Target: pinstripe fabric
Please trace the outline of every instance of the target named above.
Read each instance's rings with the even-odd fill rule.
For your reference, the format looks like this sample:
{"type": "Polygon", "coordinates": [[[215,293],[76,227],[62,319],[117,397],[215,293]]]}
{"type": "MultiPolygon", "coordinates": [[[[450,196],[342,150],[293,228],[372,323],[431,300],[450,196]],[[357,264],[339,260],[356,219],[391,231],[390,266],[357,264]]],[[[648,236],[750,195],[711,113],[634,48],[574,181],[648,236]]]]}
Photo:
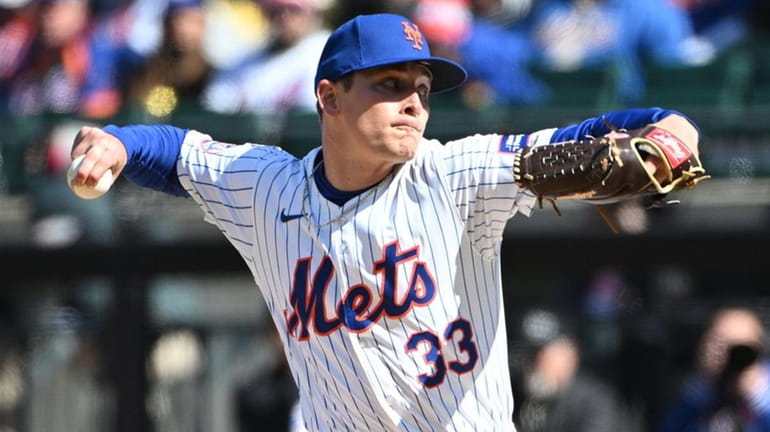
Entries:
{"type": "Polygon", "coordinates": [[[253,274],[279,330],[293,374],[300,391],[300,404],[306,427],[312,431],[512,431],[513,403],[509,379],[499,259],[501,236],[507,220],[520,211],[528,215],[535,199],[517,188],[512,177],[512,152],[500,151],[502,136],[481,134],[445,144],[424,139],[414,160],[398,167],[369,195],[363,194],[340,207],[322,198],[313,181],[305,182],[319,148],[299,160],[275,147],[252,145],[230,146],[214,142],[207,136],[191,131],[185,139],[178,165],[180,181],[204,211],[207,220],[217,225],[243,258],[253,274]],[[323,227],[351,206],[356,208],[339,221],[323,227]],[[306,186],[308,214],[299,218],[306,186]]]}

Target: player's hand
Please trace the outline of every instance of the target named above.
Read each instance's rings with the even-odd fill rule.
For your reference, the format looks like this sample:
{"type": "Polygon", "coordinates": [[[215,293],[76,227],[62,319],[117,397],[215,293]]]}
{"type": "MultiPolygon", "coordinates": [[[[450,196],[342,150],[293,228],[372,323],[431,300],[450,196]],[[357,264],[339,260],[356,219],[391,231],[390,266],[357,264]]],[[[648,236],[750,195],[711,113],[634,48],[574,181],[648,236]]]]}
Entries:
{"type": "Polygon", "coordinates": [[[695,126],[683,116],[675,114],[672,114],[653,124],[670,132],[681,140],[695,155],[699,157],[698,142],[699,144],[699,133],[695,126]]]}
{"type": "Polygon", "coordinates": [[[73,184],[94,186],[108,169],[112,170],[113,176],[117,179],[127,162],[127,153],[125,147],[119,139],[99,128],[93,127],[82,127],[74,140],[71,152],[71,160],[75,159],[81,155],[86,155],[78,170],[73,184]]]}
{"type": "MultiPolygon", "coordinates": [[[[697,130],[693,124],[685,118],[676,114],[672,114],[653,124],[670,132],[677,137],[698,157],[699,153],[698,145],[699,141],[699,135],[697,130]]],[[[656,177],[659,182],[663,182],[665,169],[664,162],[658,156],[652,156],[645,161],[645,168],[652,174],[659,173],[656,177]]]]}
{"type": "MultiPolygon", "coordinates": [[[[697,157],[699,157],[699,151],[698,147],[699,139],[699,133],[695,126],[683,116],[676,114],[670,114],[661,120],[652,124],[668,131],[681,140],[693,153],[697,157]]],[[[658,155],[650,154],[648,160],[647,158],[644,163],[646,170],[651,174],[659,174],[655,176],[659,182],[664,182],[666,169],[664,161],[658,155]]],[[[623,133],[616,131],[608,133],[608,136],[619,136],[623,133]]]]}

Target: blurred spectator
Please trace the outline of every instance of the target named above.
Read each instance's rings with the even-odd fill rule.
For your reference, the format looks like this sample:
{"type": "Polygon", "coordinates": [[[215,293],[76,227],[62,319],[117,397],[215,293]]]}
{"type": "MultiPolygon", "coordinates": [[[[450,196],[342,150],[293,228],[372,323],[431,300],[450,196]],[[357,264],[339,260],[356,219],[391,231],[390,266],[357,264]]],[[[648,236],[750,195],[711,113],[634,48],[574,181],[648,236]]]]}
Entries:
{"type": "Polygon", "coordinates": [[[74,431],[91,432],[108,430],[113,421],[112,410],[115,401],[109,387],[104,381],[104,359],[98,345],[99,336],[90,318],[80,309],[72,305],[72,300],[64,297],[61,293],[66,290],[66,284],[55,283],[47,287],[35,286],[37,298],[32,299],[28,310],[30,330],[24,363],[27,392],[24,427],[20,430],[32,432],[63,431],[74,431]]]}
{"type": "Polygon", "coordinates": [[[387,13],[393,13],[408,16],[413,10],[416,3],[420,0],[369,0],[365,1],[357,0],[326,0],[330,2],[327,14],[327,24],[335,28],[358,15],[364,14],[387,13]]]}
{"type": "Polygon", "coordinates": [[[26,152],[24,164],[30,208],[31,240],[35,245],[45,247],[65,247],[80,242],[86,243],[109,244],[115,240],[119,232],[119,225],[115,213],[112,196],[108,194],[96,200],[83,200],[74,195],[69,189],[65,180],[65,173],[70,161],[71,144],[80,126],[75,120],[49,122],[37,122],[39,132],[24,143],[26,152]]]}
{"type": "Polygon", "coordinates": [[[0,89],[0,95],[4,95],[6,82],[17,70],[34,37],[35,32],[34,9],[27,0],[19,2],[5,2],[0,9],[0,81],[3,85],[0,89]]]}
{"type": "Polygon", "coordinates": [[[329,32],[324,26],[322,5],[319,0],[264,0],[263,5],[268,16],[273,33],[266,46],[233,68],[216,73],[204,94],[204,106],[213,111],[223,113],[251,113],[268,114],[281,113],[292,110],[314,112],[316,105],[314,82],[316,66],[329,32]]]}
{"type": "Polygon", "coordinates": [[[541,101],[545,95],[543,84],[533,78],[528,71],[528,66],[535,56],[531,42],[523,33],[510,31],[498,24],[483,18],[474,18],[469,2],[465,0],[420,0],[417,5],[413,14],[413,19],[429,40],[434,54],[454,59],[465,66],[469,74],[469,82],[460,90],[464,104],[468,107],[477,109],[492,106],[532,104],[541,101]]]}
{"type": "Polygon", "coordinates": [[[529,14],[535,0],[471,0],[472,8],[474,15],[485,18],[502,25],[509,26],[517,22],[529,14]]]}
{"type": "Polygon", "coordinates": [[[250,55],[264,47],[267,43],[270,35],[270,23],[258,0],[209,0],[205,3],[206,15],[206,32],[204,36],[204,49],[206,57],[216,69],[228,69],[234,67],[250,55]]]}
{"type": "Polygon", "coordinates": [[[549,316],[554,320],[559,320],[555,316],[541,311],[540,313],[529,314],[529,319],[525,319],[525,325],[530,329],[525,331],[531,344],[533,353],[528,365],[523,368],[520,377],[513,377],[521,383],[515,387],[523,389],[523,393],[517,396],[517,408],[514,414],[516,424],[520,432],[618,432],[633,425],[624,424],[622,403],[613,388],[597,376],[590,373],[581,364],[581,354],[577,339],[564,330],[563,323],[558,321],[548,322],[543,320],[549,316]]]}
{"type": "Polygon", "coordinates": [[[103,51],[105,60],[101,68],[117,86],[124,95],[127,91],[127,86],[148,60],[159,48],[164,34],[163,18],[169,0],[116,0],[109,6],[103,5],[101,13],[95,17],[94,30],[94,37],[104,47],[103,51]]]}
{"type": "Polygon", "coordinates": [[[164,328],[155,342],[149,356],[148,365],[151,375],[148,403],[148,407],[152,414],[154,430],[163,431],[194,431],[198,429],[200,419],[195,415],[202,409],[202,402],[200,397],[203,369],[204,346],[198,333],[192,329],[184,327],[180,328],[164,328]]]}
{"type": "Polygon", "coordinates": [[[73,135],[61,134],[66,128],[27,115],[51,113],[76,114],[97,117],[113,113],[117,108],[119,97],[111,88],[101,92],[96,84],[102,78],[92,76],[102,70],[95,66],[94,55],[99,51],[89,33],[90,21],[87,3],[77,0],[60,1],[21,1],[4,3],[0,28],[0,114],[17,117],[10,119],[10,134],[2,144],[3,150],[14,155],[14,163],[18,165],[18,178],[15,189],[29,192],[32,223],[32,241],[42,246],[59,246],[73,243],[85,236],[102,236],[112,228],[103,223],[95,223],[88,229],[71,210],[78,206],[83,212],[76,213],[88,220],[96,214],[101,214],[103,202],[80,207],[64,183],[63,174],[69,161],[69,146],[73,135]]]}
{"type": "Polygon", "coordinates": [[[209,80],[212,66],[204,56],[203,41],[205,31],[206,17],[201,0],[170,0],[163,21],[163,35],[160,47],[147,61],[140,74],[133,79],[128,92],[128,99],[131,104],[141,104],[146,112],[157,117],[161,117],[169,115],[181,106],[199,106],[202,93],[209,80]]]}
{"type": "Polygon", "coordinates": [[[681,389],[681,398],[673,403],[658,432],[727,432],[738,431],[753,432],[770,431],[770,368],[765,351],[765,334],[762,322],[757,314],[749,309],[728,307],[719,310],[712,318],[708,328],[702,337],[697,355],[695,369],[681,389]]]}
{"type": "Polygon", "coordinates": [[[239,426],[239,430],[244,432],[262,430],[278,432],[299,432],[304,430],[298,403],[299,397],[297,386],[293,378],[284,354],[279,334],[269,317],[266,317],[264,327],[269,336],[269,350],[274,353],[273,362],[264,369],[255,374],[237,388],[235,396],[237,421],[239,426]]]}
{"type": "Polygon", "coordinates": [[[688,13],[695,33],[706,41],[718,52],[722,51],[745,39],[751,31],[751,15],[756,9],[761,0],[670,0],[688,13]]]}
{"type": "Polygon", "coordinates": [[[29,5],[33,19],[31,24],[24,23],[26,13],[16,17],[9,57],[3,61],[2,90],[2,111],[16,115],[24,115],[46,113],[76,113],[89,118],[102,118],[111,116],[120,108],[121,96],[110,71],[111,47],[94,35],[92,18],[87,0],[40,0],[29,5]],[[34,39],[26,41],[30,27],[34,33],[34,39]]]}
{"type": "Polygon", "coordinates": [[[633,103],[640,98],[644,90],[643,64],[649,61],[657,64],[682,66],[705,64],[713,58],[713,49],[695,36],[687,13],[667,0],[543,0],[536,2],[529,17],[516,27],[525,28],[536,46],[536,50],[540,55],[537,64],[546,69],[558,71],[571,71],[586,68],[598,68],[617,67],[619,75],[620,102],[633,103]]]}
{"type": "Polygon", "coordinates": [[[267,35],[267,21],[257,2],[252,0],[126,0],[111,8],[101,16],[96,31],[111,49],[111,74],[116,77],[128,99],[125,105],[159,116],[167,115],[182,106],[200,107],[202,94],[211,77],[213,70],[229,68],[240,62],[257,48],[264,46],[267,35]]]}

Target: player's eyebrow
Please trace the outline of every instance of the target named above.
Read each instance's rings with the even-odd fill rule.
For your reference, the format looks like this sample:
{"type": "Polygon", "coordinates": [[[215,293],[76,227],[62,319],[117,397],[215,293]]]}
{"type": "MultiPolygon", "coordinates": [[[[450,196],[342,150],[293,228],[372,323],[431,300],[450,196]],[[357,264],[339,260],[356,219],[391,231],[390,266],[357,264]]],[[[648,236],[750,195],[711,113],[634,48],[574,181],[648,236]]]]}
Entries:
{"type": "Polygon", "coordinates": [[[413,68],[417,68],[426,76],[432,81],[433,77],[431,72],[426,63],[422,62],[405,62],[381,66],[370,69],[362,72],[367,72],[373,74],[378,74],[390,72],[401,72],[408,73],[413,68]]]}

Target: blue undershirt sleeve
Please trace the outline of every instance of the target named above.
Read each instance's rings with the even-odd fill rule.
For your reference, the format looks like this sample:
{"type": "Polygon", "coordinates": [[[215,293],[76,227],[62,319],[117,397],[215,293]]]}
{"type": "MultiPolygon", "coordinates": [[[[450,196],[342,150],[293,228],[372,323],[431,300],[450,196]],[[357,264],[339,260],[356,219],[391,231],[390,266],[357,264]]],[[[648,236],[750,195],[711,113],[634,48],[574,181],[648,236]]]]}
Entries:
{"type": "Polygon", "coordinates": [[[622,110],[606,113],[600,116],[588,119],[580,123],[557,129],[552,136],[550,142],[557,142],[583,138],[588,135],[598,137],[606,134],[610,132],[610,128],[606,125],[604,119],[617,128],[631,130],[637,129],[658,121],[671,114],[677,114],[686,118],[697,128],[694,122],[680,112],[673,110],[668,110],[656,107],[654,108],[639,108],[622,110]]]}
{"type": "Polygon", "coordinates": [[[127,179],[140,186],[182,197],[190,196],[180,183],[176,170],[176,163],[179,156],[181,146],[188,130],[166,125],[133,125],[121,127],[113,125],[107,125],[103,130],[119,139],[125,147],[128,155],[128,162],[122,173],[127,179]]]}

